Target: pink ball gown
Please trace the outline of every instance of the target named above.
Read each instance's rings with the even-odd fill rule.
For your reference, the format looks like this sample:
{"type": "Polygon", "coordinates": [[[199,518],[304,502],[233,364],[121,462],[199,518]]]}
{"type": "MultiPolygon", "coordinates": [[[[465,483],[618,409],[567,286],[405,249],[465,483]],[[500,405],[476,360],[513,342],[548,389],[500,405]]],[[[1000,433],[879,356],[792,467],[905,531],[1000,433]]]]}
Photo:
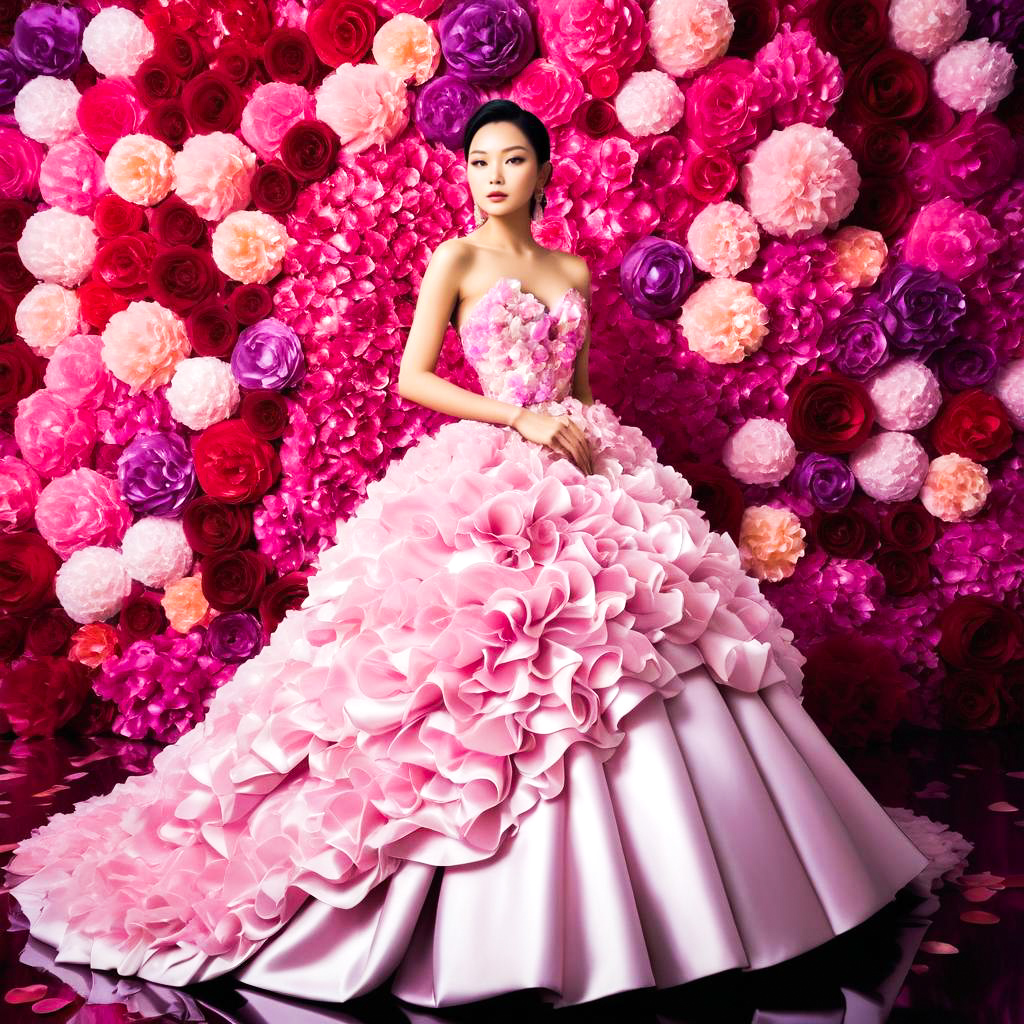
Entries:
{"type": "Polygon", "coordinates": [[[9,869],[33,935],[57,948],[56,958],[178,987],[231,972],[245,984],[312,999],[344,1001],[382,986],[415,1005],[437,1007],[539,988],[559,1007],[631,989],[673,986],[732,968],[757,969],[795,956],[866,920],[930,865],[930,859],[856,778],[801,706],[803,656],[727,536],[711,531],[683,476],[658,460],[651,442],[600,402],[584,405],[568,393],[589,310],[575,289],[549,309],[512,278],[501,278],[470,312],[461,341],[487,395],[551,413],[567,412],[583,427],[596,454],[594,473],[507,427],[471,420],[447,423],[395,460],[322,555],[305,604],[288,615],[265,648],[215,694],[204,721],[158,754],[151,770],[52,818],[19,844],[9,869]]]}

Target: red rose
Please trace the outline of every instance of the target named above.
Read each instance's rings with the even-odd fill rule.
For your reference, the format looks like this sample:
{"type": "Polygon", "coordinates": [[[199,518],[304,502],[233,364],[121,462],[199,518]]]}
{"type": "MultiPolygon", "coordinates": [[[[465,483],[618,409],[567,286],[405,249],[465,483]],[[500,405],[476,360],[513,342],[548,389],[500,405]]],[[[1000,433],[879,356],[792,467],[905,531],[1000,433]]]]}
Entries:
{"type": "Polygon", "coordinates": [[[706,516],[714,531],[728,534],[738,541],[739,531],[745,504],[741,489],[730,473],[723,467],[716,464],[687,461],[677,463],[676,468],[690,482],[693,498],[706,516]]]}
{"type": "Polygon", "coordinates": [[[60,728],[74,717],[83,706],[90,692],[90,675],[85,666],[61,657],[44,657],[24,662],[9,672],[0,691],[0,712],[5,714],[14,732],[21,738],[52,736],[60,728]]]}
{"type": "Polygon", "coordinates": [[[902,170],[909,158],[911,143],[910,134],[904,126],[890,122],[870,124],[848,123],[839,134],[855,158],[862,177],[878,177],[891,176],[902,170]]]}
{"type": "Polygon", "coordinates": [[[602,138],[615,129],[619,122],[614,106],[605,99],[594,98],[584,103],[577,112],[575,119],[585,132],[593,138],[602,138]]]}
{"type": "Polygon", "coordinates": [[[811,518],[811,532],[820,547],[830,555],[843,558],[859,558],[864,556],[877,545],[877,532],[871,523],[855,509],[846,508],[830,512],[815,511],[811,518]]]}
{"type": "Polygon", "coordinates": [[[146,639],[167,628],[167,619],[158,594],[152,591],[144,591],[129,599],[123,606],[119,616],[118,625],[119,638],[123,649],[136,640],[146,639]]]}
{"type": "Polygon", "coordinates": [[[1013,429],[1004,406],[998,398],[979,388],[972,388],[956,394],[946,401],[932,423],[931,438],[936,449],[942,454],[956,453],[979,462],[991,461],[1005,453],[1013,443],[1013,429]]]}
{"type": "Polygon", "coordinates": [[[306,28],[317,55],[330,67],[335,68],[344,63],[358,64],[370,49],[377,26],[374,5],[363,0],[325,0],[307,19],[306,28]]]}
{"type": "Polygon", "coordinates": [[[272,16],[264,0],[227,0],[218,7],[227,37],[249,40],[256,44],[262,43],[270,32],[273,22],[272,16]]]}
{"type": "Polygon", "coordinates": [[[144,232],[137,231],[107,241],[99,248],[93,268],[94,278],[107,285],[116,292],[131,299],[141,299],[147,296],[149,289],[149,272],[158,247],[152,236],[144,232]]]}
{"type": "Polygon", "coordinates": [[[317,75],[318,67],[315,52],[306,33],[293,28],[278,28],[273,31],[264,43],[262,52],[263,62],[268,74],[273,80],[290,84],[311,85],[317,75]]]}
{"type": "Polygon", "coordinates": [[[290,572],[271,582],[266,588],[259,603],[259,613],[265,629],[270,633],[280,624],[288,610],[299,608],[308,595],[308,572],[290,572]]]}
{"type": "Polygon", "coordinates": [[[186,84],[182,94],[182,101],[191,127],[197,134],[208,134],[214,132],[233,132],[239,127],[245,98],[237,86],[222,72],[209,70],[203,72],[186,84]]]}
{"type": "Polygon", "coordinates": [[[924,108],[920,114],[910,122],[908,126],[913,139],[919,141],[930,141],[942,138],[951,132],[957,123],[957,114],[933,92],[930,92],[924,108]]]}
{"type": "Polygon", "coordinates": [[[214,59],[214,67],[225,74],[232,82],[239,86],[244,86],[252,76],[255,69],[255,60],[249,48],[245,42],[234,40],[229,40],[222,43],[217,50],[214,59]]]}
{"type": "Polygon", "coordinates": [[[883,577],[887,592],[894,596],[906,596],[919,593],[930,584],[930,564],[927,554],[923,552],[912,552],[900,547],[882,547],[875,555],[874,564],[883,577]]]}
{"type": "Polygon", "coordinates": [[[144,104],[150,106],[157,102],[178,96],[181,91],[182,83],[176,69],[166,57],[151,56],[142,63],[133,78],[140,97],[144,104]]]}
{"type": "Polygon", "coordinates": [[[49,607],[39,611],[31,618],[26,635],[26,647],[36,657],[61,655],[66,653],[72,636],[79,627],[61,607],[49,607]]]}
{"type": "Polygon", "coordinates": [[[209,427],[195,440],[193,450],[196,473],[201,487],[207,494],[231,503],[241,503],[254,501],[266,493],[275,482],[280,471],[279,457],[271,445],[256,436],[246,424],[239,420],[224,420],[209,427]]]}
{"type": "Polygon", "coordinates": [[[273,297],[269,287],[256,283],[239,285],[231,294],[229,301],[230,309],[240,324],[251,325],[270,316],[273,312],[273,297]]]}
{"type": "Polygon", "coordinates": [[[976,669],[961,669],[949,673],[943,681],[941,690],[943,702],[942,715],[944,724],[965,729],[986,729],[999,724],[1003,704],[1001,680],[999,674],[976,669]]]}
{"type": "Polygon", "coordinates": [[[206,239],[206,224],[193,207],[176,195],[172,194],[159,204],[150,209],[149,218],[150,232],[165,246],[198,245],[206,239]]]}
{"type": "Polygon", "coordinates": [[[819,46],[829,53],[834,54],[844,67],[871,54],[885,44],[889,36],[888,0],[823,0],[812,7],[812,32],[819,46]]]}
{"type": "Polygon", "coordinates": [[[862,181],[852,217],[859,225],[879,231],[885,238],[891,239],[900,232],[915,205],[915,201],[904,175],[896,175],[889,177],[865,177],[862,181]]]}
{"type": "Polygon", "coordinates": [[[179,314],[185,314],[200,302],[217,293],[222,283],[222,277],[208,252],[184,244],[158,252],[152,263],[149,276],[150,288],[155,299],[163,306],[179,314]]]}
{"type": "Polygon", "coordinates": [[[169,30],[157,33],[154,58],[165,61],[180,78],[189,78],[205,63],[198,41],[193,34],[169,30]]]}
{"type": "Polygon", "coordinates": [[[279,160],[274,160],[259,166],[253,177],[251,187],[253,204],[260,211],[274,215],[280,215],[288,212],[294,207],[298,192],[298,183],[279,160]]]}
{"type": "Polygon", "coordinates": [[[186,538],[192,548],[202,554],[210,555],[238,549],[248,543],[252,535],[252,514],[250,509],[237,505],[228,504],[206,495],[201,495],[190,502],[184,510],[182,523],[186,538]]]}
{"type": "Polygon", "coordinates": [[[232,351],[238,334],[237,325],[233,316],[220,300],[213,299],[192,310],[186,322],[186,330],[195,353],[202,356],[210,356],[225,357],[232,351]]]}
{"type": "Polygon", "coordinates": [[[776,3],[765,3],[761,0],[730,0],[730,7],[735,22],[728,48],[729,54],[752,59],[758,50],[773,38],[778,30],[780,21],[780,13],[776,3]]]}
{"type": "Polygon", "coordinates": [[[266,585],[267,567],[262,555],[250,550],[236,550],[207,556],[201,563],[201,585],[204,596],[213,608],[222,611],[237,611],[249,608],[258,603],[266,585]]]}
{"type": "Polygon", "coordinates": [[[282,138],[281,159],[288,171],[300,181],[310,182],[327,176],[338,153],[339,139],[332,129],[323,122],[316,120],[303,120],[292,125],[282,138]]]}
{"type": "Polygon", "coordinates": [[[15,313],[10,303],[0,295],[0,339],[4,339],[13,338],[15,333],[15,313]]]}
{"type": "Polygon", "coordinates": [[[18,339],[0,345],[0,410],[14,409],[19,401],[31,394],[42,386],[45,363],[23,340],[18,339]]]}
{"type": "Polygon", "coordinates": [[[33,612],[54,598],[54,578],[61,561],[39,534],[31,532],[19,532],[0,536],[0,612],[25,614],[33,612]]]}
{"type": "Polygon", "coordinates": [[[1021,618],[1015,611],[991,599],[976,594],[957,598],[940,613],[937,622],[942,634],[938,646],[939,652],[947,662],[958,667],[990,671],[999,668],[1020,655],[1024,647],[1024,631],[1021,618]]]}
{"type": "Polygon", "coordinates": [[[802,380],[790,396],[787,408],[787,425],[791,436],[799,448],[829,454],[849,453],[855,450],[867,440],[875,419],[874,406],[863,385],[841,374],[827,372],[813,375],[802,380]]]}
{"type": "Polygon", "coordinates": [[[21,655],[24,650],[27,624],[25,618],[4,615],[0,617],[0,663],[11,662],[21,655]]]}
{"type": "Polygon", "coordinates": [[[35,210],[34,205],[19,200],[7,199],[0,199],[0,245],[15,244],[20,238],[27,220],[35,210]]]}
{"type": "Polygon", "coordinates": [[[916,118],[924,109],[929,90],[928,71],[921,61],[909,53],[893,47],[888,47],[871,55],[849,70],[843,96],[844,109],[850,118],[862,122],[878,122],[916,118]]]}
{"type": "Polygon", "coordinates": [[[81,307],[81,315],[86,322],[99,329],[104,328],[113,314],[127,308],[129,299],[115,292],[103,282],[90,280],[83,283],[77,292],[81,307]]]}
{"type": "Polygon", "coordinates": [[[738,173],[736,164],[727,150],[715,150],[704,152],[696,152],[690,151],[684,168],[683,185],[692,197],[704,203],[712,203],[722,201],[738,182],[738,173]]]}
{"type": "Polygon", "coordinates": [[[190,132],[188,119],[183,105],[179,99],[170,99],[153,105],[144,121],[143,130],[173,148],[180,148],[188,137],[190,132]]]}
{"type": "Polygon", "coordinates": [[[279,392],[261,389],[249,391],[243,396],[239,412],[241,417],[256,436],[265,440],[273,440],[282,436],[288,426],[289,416],[287,401],[279,392]]]}
{"type": "Polygon", "coordinates": [[[936,520],[918,501],[905,501],[890,504],[883,507],[879,525],[882,537],[889,543],[903,548],[909,551],[924,551],[934,542],[936,534],[936,520]]]}
{"type": "Polygon", "coordinates": [[[16,248],[12,246],[0,248],[0,290],[14,296],[16,301],[20,301],[36,283],[36,277],[28,271],[23,264],[16,248]]]}
{"type": "Polygon", "coordinates": [[[131,82],[123,78],[102,79],[82,94],[77,107],[77,119],[88,141],[104,155],[119,138],[139,131],[144,116],[143,107],[131,82]]]}
{"type": "Polygon", "coordinates": [[[99,199],[93,212],[94,227],[101,238],[110,239],[141,230],[144,222],[144,211],[140,206],[131,203],[110,192],[99,199]]]}

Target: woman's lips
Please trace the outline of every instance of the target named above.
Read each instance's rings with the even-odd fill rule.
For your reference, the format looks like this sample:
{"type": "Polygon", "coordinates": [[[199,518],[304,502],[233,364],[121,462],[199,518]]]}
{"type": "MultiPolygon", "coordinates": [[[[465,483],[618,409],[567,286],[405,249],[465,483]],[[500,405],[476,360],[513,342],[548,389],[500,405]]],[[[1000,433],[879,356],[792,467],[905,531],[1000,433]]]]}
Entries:
{"type": "Polygon", "coordinates": [[[500,200],[508,197],[507,195],[502,193],[491,193],[493,194],[488,194],[488,198],[492,200],[500,200]]]}

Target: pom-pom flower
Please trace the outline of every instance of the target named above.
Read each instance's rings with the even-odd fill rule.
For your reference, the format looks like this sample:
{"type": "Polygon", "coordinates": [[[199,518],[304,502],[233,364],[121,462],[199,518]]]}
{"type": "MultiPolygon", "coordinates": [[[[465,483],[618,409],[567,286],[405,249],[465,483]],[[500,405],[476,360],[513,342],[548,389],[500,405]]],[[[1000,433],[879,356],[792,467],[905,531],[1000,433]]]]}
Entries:
{"type": "Polygon", "coordinates": [[[53,146],[45,156],[40,167],[39,187],[42,198],[48,204],[76,214],[91,214],[99,198],[109,190],[105,174],[103,161],[88,142],[80,136],[75,136],[53,146]]]}
{"type": "Polygon", "coordinates": [[[749,354],[759,349],[768,330],[769,315],[767,309],[756,297],[752,285],[729,278],[714,278],[705,282],[691,294],[684,304],[679,320],[690,348],[710,362],[719,364],[740,362],[749,354]]]}
{"type": "Polygon", "coordinates": [[[796,447],[784,423],[772,419],[757,417],[749,420],[732,433],[723,446],[722,459],[725,466],[736,479],[745,484],[778,484],[794,467],[796,460],[796,447]]]}
{"type": "Polygon", "coordinates": [[[194,556],[186,537],[180,520],[161,517],[150,517],[138,520],[124,534],[122,549],[124,568],[132,578],[149,587],[161,589],[187,575],[192,566],[194,556]]]}
{"type": "Polygon", "coordinates": [[[35,514],[37,530],[63,560],[78,549],[92,545],[112,547],[120,542],[132,520],[131,512],[123,500],[117,482],[89,468],[80,468],[50,482],[41,492],[35,514]]]}
{"type": "Polygon", "coordinates": [[[955,453],[949,453],[932,459],[919,495],[921,502],[932,515],[946,522],[958,522],[975,514],[984,507],[991,489],[987,468],[979,463],[955,453]]]}
{"type": "Polygon", "coordinates": [[[44,476],[52,477],[60,475],[83,464],[88,458],[97,439],[97,427],[94,413],[90,409],[72,407],[62,398],[45,388],[32,393],[18,403],[14,427],[14,435],[25,461],[44,476]]]}
{"type": "Polygon", "coordinates": [[[15,314],[17,330],[27,345],[43,357],[50,358],[61,344],[77,331],[81,323],[81,307],[76,293],[57,284],[39,283],[27,293],[18,305],[15,314]]]}
{"type": "Polygon", "coordinates": [[[253,283],[266,284],[279,273],[290,240],[284,228],[273,216],[257,211],[241,211],[228,215],[214,230],[212,238],[212,254],[217,267],[231,279],[246,284],[253,283]]]}
{"type": "Polygon", "coordinates": [[[343,63],[323,81],[316,93],[316,117],[334,130],[343,148],[350,153],[361,152],[375,145],[384,145],[402,133],[408,123],[409,115],[406,84],[400,76],[384,67],[366,63],[355,64],[343,63]]]}
{"type": "Polygon", "coordinates": [[[1016,359],[1004,366],[998,373],[992,383],[991,392],[999,398],[1017,429],[1024,430],[1024,359],[1016,359]]]}
{"type": "Polygon", "coordinates": [[[956,43],[934,63],[933,86],[936,94],[951,108],[959,112],[974,111],[980,114],[993,110],[1012,90],[1016,69],[1013,57],[1003,43],[981,38],[956,43]]]}
{"type": "Polygon", "coordinates": [[[220,220],[234,211],[241,210],[249,203],[251,196],[251,182],[256,169],[256,155],[235,136],[222,132],[191,136],[174,157],[173,170],[176,193],[207,220],[220,220]]]}
{"type": "Polygon", "coordinates": [[[172,188],[174,152],[164,142],[145,134],[131,134],[118,139],[110,149],[105,162],[105,171],[108,184],[114,193],[129,202],[145,206],[151,206],[165,198],[172,188]]]}
{"type": "Polygon", "coordinates": [[[282,390],[292,387],[303,378],[305,367],[301,343],[293,328],[275,318],[267,318],[245,329],[240,335],[231,356],[231,370],[240,385],[248,390],[282,390]]]}
{"type": "Polygon", "coordinates": [[[120,7],[108,7],[99,11],[91,20],[84,30],[82,41],[83,51],[90,64],[102,75],[108,77],[118,76],[129,77],[135,74],[145,59],[154,52],[154,36],[141,18],[130,11],[120,7]]]}
{"type": "Polygon", "coordinates": [[[965,0],[891,0],[889,11],[890,37],[895,46],[925,62],[929,62],[942,54],[964,34],[970,17],[965,0]]]}
{"type": "Polygon", "coordinates": [[[671,76],[660,70],[654,69],[647,71],[637,71],[630,76],[615,96],[615,110],[622,127],[636,138],[665,133],[677,124],[685,112],[685,101],[683,93],[671,76]]]}
{"type": "Polygon", "coordinates": [[[22,530],[31,523],[40,490],[40,479],[38,473],[24,461],[14,456],[1,456],[0,461],[0,534],[13,532],[22,530]]]}
{"type": "Polygon", "coordinates": [[[867,382],[868,393],[875,407],[876,419],[880,426],[892,431],[914,431],[930,423],[943,403],[939,383],[933,372],[925,365],[911,358],[904,358],[888,364],[867,382]]]}
{"type": "Polygon", "coordinates": [[[762,505],[745,508],[740,526],[738,547],[742,567],[753,574],[758,580],[776,582],[792,575],[796,564],[805,552],[804,539],[806,535],[798,517],[791,510],[762,505]]]}
{"type": "Polygon", "coordinates": [[[313,119],[315,112],[315,100],[308,90],[299,85],[279,82],[273,82],[258,86],[249,99],[243,111],[241,121],[241,132],[244,139],[264,162],[280,157],[282,139],[289,129],[298,122],[313,119]]]}
{"type": "Polygon", "coordinates": [[[839,229],[828,242],[836,255],[835,271],[849,288],[865,288],[875,283],[882,271],[888,254],[888,248],[881,232],[852,225],[846,225],[839,229]]]}
{"type": "Polygon", "coordinates": [[[69,287],[79,284],[91,271],[96,255],[98,240],[92,222],[88,217],[56,208],[35,212],[27,221],[17,244],[19,256],[27,269],[41,281],[56,283],[69,287]]]}
{"type": "Polygon", "coordinates": [[[238,407],[240,396],[238,384],[230,366],[215,356],[189,358],[181,361],[176,368],[171,382],[165,393],[171,412],[176,420],[192,430],[201,430],[232,415],[238,407]]]}
{"type": "Polygon", "coordinates": [[[113,314],[103,332],[102,358],[109,370],[120,380],[129,385],[131,395],[143,391],[150,392],[159,386],[169,382],[177,364],[189,354],[191,348],[183,321],[173,313],[155,302],[134,301],[125,309],[113,314]]]}
{"type": "Polygon", "coordinates": [[[896,431],[884,431],[871,437],[849,456],[850,467],[864,492],[877,501],[892,502],[911,500],[917,495],[928,472],[928,456],[919,441],[912,434],[896,431]]]}
{"type": "Polygon", "coordinates": [[[400,13],[380,26],[373,39],[372,54],[376,64],[389,70],[406,82],[421,85],[433,76],[439,66],[441,51],[439,41],[428,23],[422,18],[410,13],[400,13]]]}
{"type": "Polygon", "coordinates": [[[774,132],[757,146],[750,161],[742,168],[740,178],[746,205],[762,227],[771,234],[799,240],[820,233],[827,227],[834,227],[851,212],[857,200],[860,178],[856,163],[847,147],[827,128],[798,123],[774,132]]]}
{"type": "Polygon", "coordinates": [[[182,634],[188,633],[194,627],[207,624],[211,617],[211,608],[202,590],[201,576],[195,575],[181,578],[167,585],[161,603],[167,616],[170,627],[182,634]]]}
{"type": "Polygon", "coordinates": [[[695,265],[715,277],[734,277],[755,262],[760,246],[760,234],[755,220],[751,214],[738,204],[729,200],[705,206],[691,223],[687,233],[687,243],[695,265]]]}
{"type": "Polygon", "coordinates": [[[69,616],[76,622],[82,624],[100,622],[110,618],[119,612],[131,591],[132,580],[125,568],[120,552],[106,546],[89,546],[75,551],[57,571],[55,585],[57,599],[69,616]]]}
{"type": "Polygon", "coordinates": [[[20,129],[28,137],[48,146],[61,142],[78,132],[77,110],[80,94],[73,81],[44,75],[32,79],[22,87],[15,100],[14,115],[20,129]]]}
{"type": "Polygon", "coordinates": [[[654,0],[649,9],[650,45],[657,66],[671,75],[681,77],[703,68],[725,53],[732,37],[735,21],[727,0],[654,0]]]}

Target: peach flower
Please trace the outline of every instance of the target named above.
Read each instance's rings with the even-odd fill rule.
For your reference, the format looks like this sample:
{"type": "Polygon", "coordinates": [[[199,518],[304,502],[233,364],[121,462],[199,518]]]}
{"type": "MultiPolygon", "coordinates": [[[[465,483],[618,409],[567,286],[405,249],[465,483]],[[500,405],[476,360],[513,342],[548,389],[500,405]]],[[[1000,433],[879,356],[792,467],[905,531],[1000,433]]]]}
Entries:
{"type": "Polygon", "coordinates": [[[434,75],[440,63],[440,44],[429,24],[423,19],[407,13],[400,13],[382,25],[373,38],[372,55],[377,64],[400,76],[405,81],[417,85],[422,84],[434,75]]]}
{"type": "Polygon", "coordinates": [[[881,232],[852,225],[846,225],[838,230],[829,242],[830,246],[837,256],[836,270],[842,280],[851,288],[867,287],[875,283],[884,266],[889,251],[881,232]]]}
{"type": "Polygon", "coordinates": [[[741,521],[739,550],[742,567],[751,572],[759,580],[776,582],[792,575],[796,563],[804,554],[806,550],[804,539],[806,535],[798,517],[791,510],[763,505],[749,507],[745,510],[741,521]]]}
{"type": "Polygon", "coordinates": [[[118,645],[116,630],[110,624],[102,622],[93,622],[82,626],[72,635],[68,658],[92,668],[97,668],[106,660],[117,653],[118,645]]]}
{"type": "Polygon", "coordinates": [[[760,245],[760,234],[755,219],[744,207],[730,200],[707,205],[693,220],[687,234],[687,243],[696,266],[715,277],[733,277],[751,266],[757,258],[760,245]]]}
{"type": "Polygon", "coordinates": [[[52,356],[60,344],[77,332],[81,322],[80,313],[80,303],[76,293],[57,284],[41,283],[32,288],[16,307],[15,318],[17,330],[27,344],[40,355],[47,358],[52,356]]]}
{"type": "Polygon", "coordinates": [[[383,145],[402,133],[409,121],[408,91],[402,77],[386,68],[375,64],[360,63],[356,65],[346,62],[325,78],[316,92],[316,116],[336,132],[344,150],[353,153],[361,152],[374,145],[383,145]]]}
{"type": "Polygon", "coordinates": [[[926,477],[918,496],[924,506],[932,515],[947,522],[958,522],[977,513],[984,507],[991,489],[986,466],[956,453],[948,453],[932,460],[926,477]]]}
{"type": "Polygon", "coordinates": [[[234,211],[244,209],[251,199],[251,181],[256,169],[257,156],[235,136],[221,131],[190,137],[173,159],[174,188],[179,196],[195,208],[205,220],[219,220],[234,211]]]}
{"type": "Polygon", "coordinates": [[[740,362],[749,354],[758,350],[768,329],[769,312],[756,296],[751,284],[730,278],[713,278],[705,282],[690,295],[684,304],[679,320],[690,348],[710,362],[719,364],[740,362]]]}
{"type": "Polygon", "coordinates": [[[173,167],[174,153],[164,142],[145,134],[129,134],[117,140],[108,153],[105,164],[107,182],[114,193],[129,202],[150,207],[164,199],[173,186],[173,167]]]}
{"type": "Polygon", "coordinates": [[[161,602],[171,628],[185,635],[194,627],[208,624],[213,617],[210,606],[202,591],[200,574],[179,578],[167,586],[161,602]]]}
{"type": "Polygon", "coordinates": [[[212,256],[218,268],[234,281],[265,284],[279,273],[287,247],[292,243],[283,226],[273,216],[257,211],[238,211],[227,216],[215,229],[212,238],[212,256]]]}
{"type": "Polygon", "coordinates": [[[178,363],[188,355],[191,348],[184,324],[181,319],[158,303],[150,301],[132,301],[126,309],[113,314],[102,333],[103,344],[102,355],[104,364],[120,380],[128,384],[132,394],[152,391],[157,387],[169,382],[178,363]]]}

